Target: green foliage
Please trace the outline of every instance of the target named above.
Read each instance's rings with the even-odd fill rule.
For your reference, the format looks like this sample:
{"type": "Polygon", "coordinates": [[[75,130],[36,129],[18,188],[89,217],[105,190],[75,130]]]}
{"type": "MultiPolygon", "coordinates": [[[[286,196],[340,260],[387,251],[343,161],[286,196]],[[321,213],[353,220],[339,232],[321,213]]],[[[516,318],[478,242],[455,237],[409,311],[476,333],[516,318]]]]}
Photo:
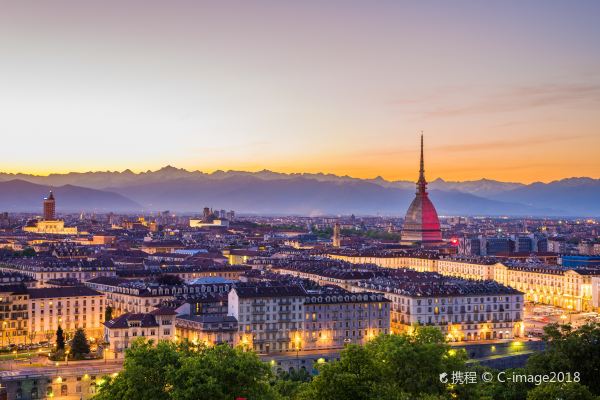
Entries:
{"type": "Polygon", "coordinates": [[[57,351],[64,351],[65,347],[65,342],[64,333],[60,325],[58,328],[56,332],[56,345],[57,351]]]}
{"type": "Polygon", "coordinates": [[[529,358],[526,369],[533,374],[541,374],[553,372],[569,372],[573,374],[579,371],[581,379],[580,383],[588,387],[593,394],[600,395],[600,323],[588,323],[573,331],[570,325],[551,324],[544,328],[545,333],[544,338],[547,342],[547,348],[544,352],[536,353],[529,358]]]}
{"type": "Polygon", "coordinates": [[[551,399],[570,400],[595,400],[594,396],[586,386],[573,382],[568,383],[549,383],[543,384],[528,392],[527,396],[527,400],[547,400],[551,399]]]}
{"type": "Polygon", "coordinates": [[[457,389],[441,383],[438,375],[443,372],[468,370],[465,365],[466,355],[463,351],[450,351],[450,347],[445,342],[443,334],[436,328],[422,327],[417,329],[414,335],[381,335],[363,347],[351,345],[342,351],[340,361],[326,364],[319,367],[319,375],[314,378],[312,382],[304,387],[298,398],[304,400],[331,400],[344,399],[367,400],[373,399],[390,400],[417,398],[442,399],[455,395],[462,399],[474,398],[475,390],[467,385],[457,389]]]}
{"type": "Polygon", "coordinates": [[[113,308],[110,306],[106,306],[105,310],[104,321],[108,321],[112,320],[112,318],[113,308]]]}
{"type": "Polygon", "coordinates": [[[151,343],[140,339],[132,344],[131,348],[127,350],[123,370],[116,378],[108,380],[94,399],[99,400],[143,400],[147,399],[200,400],[229,400],[239,397],[254,399],[274,400],[280,398],[270,382],[273,377],[269,366],[261,361],[254,353],[232,348],[226,345],[211,347],[194,347],[186,343],[178,345],[168,342],[160,342],[155,346],[151,343]]]}
{"type": "Polygon", "coordinates": [[[477,383],[452,385],[440,383],[440,373],[475,371],[479,378],[485,370],[496,376],[499,371],[479,366],[466,366],[466,352],[449,346],[440,330],[432,327],[417,327],[413,335],[381,335],[364,346],[349,345],[341,352],[340,360],[318,365],[319,374],[313,378],[304,370],[279,373],[275,378],[269,365],[263,362],[253,353],[231,348],[225,345],[212,348],[191,346],[188,342],[178,345],[162,341],[156,346],[142,340],[137,340],[127,352],[123,371],[114,379],[109,378],[95,399],[133,400],[152,399],[181,400],[230,400],[239,397],[270,400],[336,400],[341,399],[364,400],[406,400],[479,399],[486,400],[593,399],[597,394],[600,357],[600,325],[588,324],[576,332],[565,326],[552,325],[547,327],[545,337],[547,348],[544,352],[532,355],[525,368],[504,370],[505,378],[514,375],[548,374],[554,372],[579,372],[581,383],[543,383],[537,386],[533,383],[494,380],[487,384],[478,379],[477,383]]]}
{"type": "Polygon", "coordinates": [[[22,257],[34,257],[36,254],[35,250],[33,248],[29,247],[26,248],[20,252],[19,256],[22,257]]]}
{"type": "Polygon", "coordinates": [[[80,359],[84,358],[84,356],[88,355],[90,351],[90,347],[87,338],[83,329],[79,328],[76,332],[71,343],[71,356],[75,359],[80,359]]]}
{"type": "Polygon", "coordinates": [[[180,285],[185,281],[178,276],[176,275],[162,274],[156,277],[156,282],[162,285],[180,285]]]}

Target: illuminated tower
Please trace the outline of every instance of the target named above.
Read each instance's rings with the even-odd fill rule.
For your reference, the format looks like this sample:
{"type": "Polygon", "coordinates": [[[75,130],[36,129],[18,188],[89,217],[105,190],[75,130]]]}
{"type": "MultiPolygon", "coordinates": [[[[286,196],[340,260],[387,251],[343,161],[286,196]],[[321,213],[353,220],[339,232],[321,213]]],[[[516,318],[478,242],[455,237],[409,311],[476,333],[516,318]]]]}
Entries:
{"type": "Polygon", "coordinates": [[[56,220],[55,209],[55,199],[52,191],[50,191],[48,197],[44,199],[43,204],[43,216],[44,220],[49,221],[54,221],[56,220]]]}
{"type": "Polygon", "coordinates": [[[442,238],[439,220],[436,210],[427,193],[427,182],[425,178],[423,140],[423,135],[421,135],[420,171],[417,186],[416,196],[409,207],[405,217],[401,237],[401,243],[408,244],[434,245],[442,243],[442,238]]]}
{"type": "Polygon", "coordinates": [[[333,229],[333,234],[332,241],[333,247],[340,247],[341,245],[340,230],[340,226],[339,222],[336,222],[333,229]]]}

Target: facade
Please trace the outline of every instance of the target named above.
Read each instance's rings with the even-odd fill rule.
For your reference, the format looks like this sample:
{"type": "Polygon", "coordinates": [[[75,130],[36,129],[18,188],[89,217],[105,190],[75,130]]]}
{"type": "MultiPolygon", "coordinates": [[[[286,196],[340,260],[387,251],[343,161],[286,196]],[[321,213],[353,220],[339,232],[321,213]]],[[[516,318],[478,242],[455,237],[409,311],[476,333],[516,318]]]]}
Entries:
{"type": "Polygon", "coordinates": [[[56,219],[55,206],[55,201],[54,196],[52,191],[50,191],[48,197],[44,199],[43,204],[43,219],[46,221],[55,221],[56,219]]]}
{"type": "Polygon", "coordinates": [[[8,285],[0,285],[0,347],[12,344],[16,345],[30,343],[29,336],[29,328],[28,324],[29,320],[29,295],[26,287],[22,284],[10,284],[8,285]]]}
{"type": "Polygon", "coordinates": [[[422,272],[425,271],[436,272],[442,275],[467,279],[484,280],[492,280],[523,292],[526,301],[551,305],[574,311],[587,311],[595,309],[593,305],[592,286],[592,278],[600,275],[600,268],[595,267],[583,268],[569,268],[539,264],[532,264],[525,262],[499,262],[495,260],[481,257],[427,258],[366,254],[368,255],[352,254],[348,255],[336,254],[329,254],[330,257],[358,264],[371,263],[381,267],[394,269],[401,268],[407,268],[422,272]]]}
{"type": "Polygon", "coordinates": [[[161,341],[171,341],[175,336],[175,310],[168,308],[158,308],[149,313],[126,313],[118,317],[104,323],[104,342],[109,343],[106,358],[113,359],[120,359],[124,357],[125,350],[130,347],[132,341],[141,338],[154,341],[155,344],[161,341]]]}
{"type": "Polygon", "coordinates": [[[29,333],[33,338],[32,342],[47,341],[52,339],[59,325],[67,335],[80,328],[84,329],[89,338],[102,338],[102,324],[104,317],[105,298],[103,294],[89,288],[81,286],[74,287],[28,289],[30,314],[29,333]]]}
{"type": "Polygon", "coordinates": [[[15,259],[10,261],[0,262],[0,272],[13,273],[18,273],[33,278],[36,282],[36,287],[45,287],[48,280],[67,278],[75,279],[81,282],[98,277],[112,277],[116,275],[116,271],[112,262],[105,262],[98,260],[91,261],[79,260],[61,260],[54,258],[40,258],[34,259],[15,259]]]}
{"type": "Polygon", "coordinates": [[[306,294],[305,290],[300,286],[250,286],[246,287],[237,287],[230,291],[228,298],[228,315],[236,318],[238,322],[238,332],[237,343],[252,349],[258,353],[283,352],[298,349],[297,343],[302,334],[304,315],[303,305],[306,294]]]}
{"type": "Polygon", "coordinates": [[[431,245],[438,245],[443,243],[439,220],[436,210],[428,195],[427,189],[427,182],[424,175],[423,138],[421,134],[421,147],[420,170],[419,178],[417,184],[417,190],[416,195],[409,207],[405,217],[401,237],[401,243],[408,244],[419,244],[424,246],[431,245]]]}
{"type": "Polygon", "coordinates": [[[44,234],[69,235],[76,235],[78,232],[77,227],[65,227],[64,221],[56,219],[56,208],[54,194],[50,191],[49,196],[43,200],[43,219],[39,221],[33,221],[22,228],[26,232],[44,234]]]}
{"type": "Polygon", "coordinates": [[[238,331],[238,323],[236,318],[222,314],[205,314],[201,315],[178,315],[175,321],[176,333],[177,340],[181,340],[186,339],[195,344],[203,343],[208,346],[219,344],[228,344],[233,346],[237,343],[238,331]]]}
{"type": "Polygon", "coordinates": [[[304,303],[304,327],[301,344],[304,350],[340,349],[349,343],[364,344],[369,340],[381,334],[390,334],[390,301],[381,294],[375,293],[353,293],[329,287],[324,290],[308,294],[304,303]]]}
{"type": "Polygon", "coordinates": [[[332,245],[334,247],[341,247],[341,230],[339,222],[335,222],[333,230],[332,245]]]}
{"type": "Polygon", "coordinates": [[[189,224],[190,228],[219,227],[225,227],[225,228],[229,227],[229,220],[224,218],[220,219],[214,219],[211,221],[206,221],[202,219],[190,219],[189,224]]]}
{"type": "Polygon", "coordinates": [[[523,336],[524,326],[522,321],[524,309],[523,293],[490,281],[479,282],[443,277],[437,274],[417,272],[406,270],[386,276],[359,283],[358,289],[381,292],[392,302],[391,315],[391,328],[394,333],[411,332],[416,325],[434,326],[441,330],[450,341],[463,341],[508,339],[523,336]]]}

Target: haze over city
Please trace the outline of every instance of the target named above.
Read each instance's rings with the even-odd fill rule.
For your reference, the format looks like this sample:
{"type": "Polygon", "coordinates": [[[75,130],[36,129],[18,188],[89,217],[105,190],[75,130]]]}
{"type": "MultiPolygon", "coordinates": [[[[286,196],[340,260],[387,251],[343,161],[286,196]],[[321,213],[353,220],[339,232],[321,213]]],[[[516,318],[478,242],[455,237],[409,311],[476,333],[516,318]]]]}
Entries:
{"type": "Polygon", "coordinates": [[[576,6],[560,1],[446,2],[419,2],[380,1],[375,5],[357,1],[306,2],[158,2],[138,1],[100,3],[65,1],[46,3],[22,1],[3,4],[0,16],[0,46],[3,60],[0,66],[0,127],[3,142],[0,151],[0,172],[42,174],[107,170],[156,170],[168,164],[191,170],[271,170],[283,172],[322,172],[364,178],[380,177],[415,181],[419,131],[425,130],[428,179],[465,180],[487,178],[513,182],[549,181],[576,176],[600,177],[600,165],[596,154],[600,144],[600,47],[599,2],[583,1],[576,6]]]}

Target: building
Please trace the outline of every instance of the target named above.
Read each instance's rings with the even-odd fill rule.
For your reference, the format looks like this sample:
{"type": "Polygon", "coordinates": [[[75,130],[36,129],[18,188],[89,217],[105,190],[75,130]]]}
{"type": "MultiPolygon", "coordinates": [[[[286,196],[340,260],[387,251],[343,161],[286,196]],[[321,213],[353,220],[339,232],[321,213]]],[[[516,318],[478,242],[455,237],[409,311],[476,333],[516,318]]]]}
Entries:
{"type": "Polygon", "coordinates": [[[547,243],[547,248],[548,252],[551,252],[561,254],[565,253],[567,249],[567,241],[563,238],[559,237],[556,237],[552,238],[548,238],[547,243]]]}
{"type": "Polygon", "coordinates": [[[492,281],[472,281],[456,278],[443,277],[442,275],[408,270],[397,270],[386,276],[380,276],[358,284],[358,289],[381,292],[392,302],[391,317],[391,329],[395,332],[412,332],[415,326],[434,326],[441,330],[450,341],[462,341],[510,339],[524,335],[523,314],[524,310],[523,293],[492,281]]]}
{"type": "Polygon", "coordinates": [[[302,334],[304,315],[303,305],[306,293],[303,287],[295,285],[287,286],[266,286],[255,285],[243,287],[237,287],[229,292],[228,301],[228,315],[236,318],[238,322],[238,332],[237,343],[254,350],[258,353],[283,352],[299,349],[297,343],[302,334]]]}
{"type": "Polygon", "coordinates": [[[101,293],[84,286],[28,289],[30,314],[29,333],[33,338],[32,342],[49,341],[55,337],[55,333],[60,325],[67,336],[74,333],[77,329],[82,328],[90,338],[98,339],[102,338],[103,328],[102,323],[104,319],[105,296],[101,293]]]}
{"type": "Polygon", "coordinates": [[[16,345],[30,343],[29,336],[29,328],[28,324],[29,320],[29,296],[26,286],[22,284],[6,284],[0,286],[0,347],[6,346],[12,344],[16,345]]]}
{"type": "Polygon", "coordinates": [[[417,244],[424,246],[438,245],[443,243],[439,219],[435,208],[428,195],[427,188],[427,183],[424,173],[423,138],[421,134],[421,146],[420,169],[416,195],[409,207],[405,217],[401,235],[401,243],[406,244],[417,244]]]}
{"type": "Polygon", "coordinates": [[[390,300],[380,293],[354,293],[335,287],[327,287],[320,290],[309,292],[304,303],[304,328],[301,342],[297,343],[305,350],[341,349],[348,343],[363,344],[381,334],[390,334],[390,300]]]}
{"type": "Polygon", "coordinates": [[[52,191],[50,191],[49,196],[44,199],[43,204],[43,217],[44,221],[54,221],[56,220],[55,205],[55,201],[54,196],[52,191]]]}
{"type": "Polygon", "coordinates": [[[581,266],[572,268],[563,266],[549,265],[538,262],[505,259],[500,262],[496,258],[476,257],[413,257],[405,255],[390,254],[385,253],[348,254],[348,255],[332,253],[328,257],[347,261],[357,264],[371,263],[381,267],[394,269],[406,268],[421,272],[435,272],[441,275],[476,280],[491,280],[523,292],[526,301],[552,305],[572,311],[588,311],[593,309],[592,286],[592,278],[600,275],[600,268],[596,266],[581,266]]]}
{"type": "Polygon", "coordinates": [[[341,235],[340,231],[341,231],[339,222],[335,222],[333,229],[332,246],[335,247],[341,247],[341,235]]]}
{"type": "Polygon", "coordinates": [[[37,257],[29,259],[13,259],[4,261],[0,261],[0,272],[11,273],[17,273],[28,276],[34,279],[37,287],[45,287],[48,280],[67,278],[75,279],[81,282],[98,277],[114,277],[116,273],[114,265],[109,259],[97,259],[92,261],[80,260],[63,260],[53,257],[37,257]]]}
{"type": "Polygon", "coordinates": [[[178,315],[175,320],[176,334],[177,340],[187,340],[194,344],[198,344],[203,343],[208,346],[219,344],[228,344],[233,346],[237,343],[236,340],[238,336],[238,323],[236,317],[219,314],[204,314],[202,315],[178,315]]]}
{"type": "Polygon", "coordinates": [[[229,226],[229,220],[224,218],[217,218],[219,219],[215,219],[208,221],[206,221],[202,219],[190,219],[189,224],[191,228],[217,227],[221,227],[228,228],[229,226]]]}
{"type": "Polygon", "coordinates": [[[49,196],[43,200],[43,220],[32,220],[22,229],[26,232],[44,234],[71,235],[76,235],[78,231],[76,226],[72,227],[66,227],[64,221],[56,219],[56,205],[54,196],[52,192],[50,192],[49,196]]]}
{"type": "Polygon", "coordinates": [[[175,317],[176,313],[173,309],[167,308],[158,308],[149,313],[126,313],[118,317],[104,323],[104,341],[108,343],[107,352],[104,356],[108,359],[119,359],[124,357],[125,350],[130,347],[132,341],[141,338],[154,341],[155,344],[161,341],[171,341],[175,336],[175,317]]]}

